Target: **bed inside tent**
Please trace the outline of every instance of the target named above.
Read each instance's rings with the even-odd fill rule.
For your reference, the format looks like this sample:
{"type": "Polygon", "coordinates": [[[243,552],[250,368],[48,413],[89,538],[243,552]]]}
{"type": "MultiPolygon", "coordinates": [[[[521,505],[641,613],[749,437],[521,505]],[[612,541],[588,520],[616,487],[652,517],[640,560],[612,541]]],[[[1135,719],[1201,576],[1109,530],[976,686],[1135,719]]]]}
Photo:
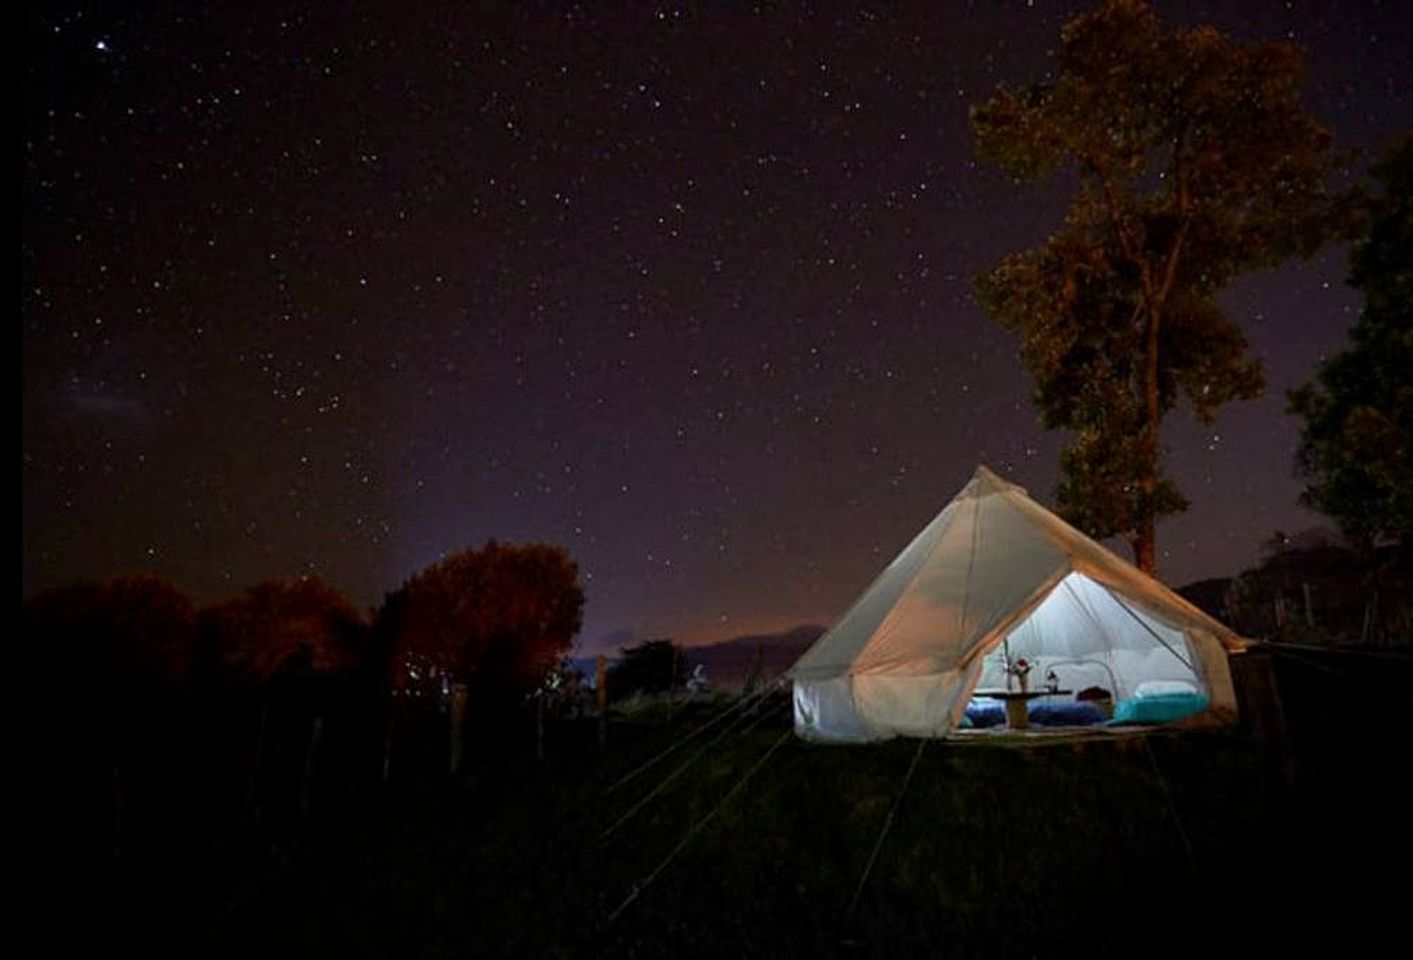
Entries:
{"type": "Polygon", "coordinates": [[[1111,591],[1080,572],[1069,573],[1032,612],[981,657],[975,683],[958,724],[958,730],[1111,726],[1171,723],[1201,714],[1211,704],[1198,655],[1184,630],[1111,591]],[[1029,694],[1011,701],[1008,723],[1006,697],[1021,694],[1023,685],[1029,694]],[[1016,722],[1022,708],[1025,720],[1016,722]]]}

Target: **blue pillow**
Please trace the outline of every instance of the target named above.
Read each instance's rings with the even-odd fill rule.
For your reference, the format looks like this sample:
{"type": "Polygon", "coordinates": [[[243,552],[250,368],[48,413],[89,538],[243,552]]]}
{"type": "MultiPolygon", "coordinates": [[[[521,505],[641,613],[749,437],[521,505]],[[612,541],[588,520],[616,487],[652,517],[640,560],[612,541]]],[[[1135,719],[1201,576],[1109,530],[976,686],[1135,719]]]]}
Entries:
{"type": "Polygon", "coordinates": [[[1209,704],[1208,696],[1200,693],[1173,693],[1139,698],[1128,698],[1120,700],[1115,706],[1113,724],[1160,724],[1169,723],[1192,715],[1206,709],[1209,704]]]}
{"type": "Polygon", "coordinates": [[[999,701],[979,698],[969,701],[965,714],[965,719],[969,720],[971,725],[977,728],[987,728],[1004,725],[1006,721],[1005,708],[1003,703],[999,701]]]}
{"type": "Polygon", "coordinates": [[[1059,701],[1032,701],[1029,707],[1029,719],[1032,724],[1043,726],[1084,726],[1102,723],[1108,719],[1104,712],[1096,706],[1087,702],[1059,701]]]}

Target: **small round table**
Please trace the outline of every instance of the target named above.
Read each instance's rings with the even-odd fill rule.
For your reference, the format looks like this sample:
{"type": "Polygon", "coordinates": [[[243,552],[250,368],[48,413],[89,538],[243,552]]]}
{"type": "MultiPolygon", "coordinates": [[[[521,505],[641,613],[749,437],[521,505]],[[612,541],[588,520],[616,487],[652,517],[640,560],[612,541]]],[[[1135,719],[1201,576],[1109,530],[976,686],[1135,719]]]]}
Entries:
{"type": "Polygon", "coordinates": [[[1019,691],[1015,690],[991,689],[974,691],[974,696],[1004,701],[1008,728],[1015,729],[1027,729],[1029,725],[1028,712],[1028,701],[1036,698],[1059,695],[1071,695],[1074,691],[1065,689],[1046,689],[1019,691]]]}

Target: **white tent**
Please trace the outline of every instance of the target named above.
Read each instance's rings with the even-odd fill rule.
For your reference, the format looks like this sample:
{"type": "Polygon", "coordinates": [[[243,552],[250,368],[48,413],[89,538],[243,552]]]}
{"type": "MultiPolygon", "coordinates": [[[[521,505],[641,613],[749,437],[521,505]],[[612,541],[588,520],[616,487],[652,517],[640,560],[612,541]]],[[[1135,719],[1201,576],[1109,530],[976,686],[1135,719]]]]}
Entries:
{"type": "Polygon", "coordinates": [[[1245,649],[1241,638],[1160,583],[1119,558],[1029,498],[1026,491],[980,466],[968,484],[881,574],[852,607],[792,668],[796,732],[808,740],[856,742],[903,736],[940,737],[955,731],[976,689],[1005,686],[1006,657],[1027,659],[1042,678],[1052,668],[1065,686],[1101,685],[1117,698],[1133,696],[1139,683],[1155,680],[1185,681],[1207,696],[1208,706],[1199,719],[1233,720],[1237,708],[1226,654],[1245,649]]]}

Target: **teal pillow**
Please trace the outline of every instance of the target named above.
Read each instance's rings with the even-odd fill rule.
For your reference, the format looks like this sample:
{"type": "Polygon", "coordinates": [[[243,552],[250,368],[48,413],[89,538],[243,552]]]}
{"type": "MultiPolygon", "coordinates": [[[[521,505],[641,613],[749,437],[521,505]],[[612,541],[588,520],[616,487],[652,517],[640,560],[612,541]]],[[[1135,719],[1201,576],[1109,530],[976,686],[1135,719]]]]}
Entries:
{"type": "Polygon", "coordinates": [[[1160,724],[1169,723],[1192,715],[1206,709],[1209,704],[1208,696],[1200,693],[1172,693],[1146,697],[1121,699],[1115,706],[1113,724],[1160,724]]]}

